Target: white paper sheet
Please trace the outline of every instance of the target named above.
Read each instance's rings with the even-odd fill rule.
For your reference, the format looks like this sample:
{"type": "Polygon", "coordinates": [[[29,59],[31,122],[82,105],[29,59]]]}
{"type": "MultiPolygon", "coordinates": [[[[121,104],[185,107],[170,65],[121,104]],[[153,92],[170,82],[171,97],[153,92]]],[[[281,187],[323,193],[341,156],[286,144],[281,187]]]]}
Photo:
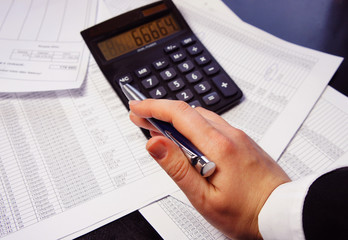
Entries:
{"type": "Polygon", "coordinates": [[[88,64],[89,52],[80,35],[80,31],[94,24],[96,19],[97,4],[97,0],[2,0],[0,10],[0,92],[21,92],[55,90],[79,88],[85,78],[88,64]]]}
{"type": "Polygon", "coordinates": [[[81,234],[90,226],[94,228],[111,221],[167,195],[178,188],[144,149],[146,139],[140,130],[130,122],[127,111],[105,79],[96,64],[92,63],[89,69],[88,79],[80,90],[74,90],[42,93],[0,94],[0,206],[1,210],[0,221],[0,237],[11,239],[56,239],[82,230],[81,234]]]}
{"type": "MultiPolygon", "coordinates": [[[[328,87],[303,125],[283,155],[280,159],[279,163],[293,180],[315,172],[319,173],[342,166],[348,166],[348,98],[338,92],[332,88],[328,87]]],[[[168,240],[173,239],[227,239],[224,235],[212,226],[189,204],[187,199],[181,191],[171,195],[176,197],[169,197],[148,206],[140,210],[142,214],[163,238],[168,240]]]]}
{"type": "MultiPolygon", "coordinates": [[[[219,0],[213,1],[206,7],[206,1],[194,0],[190,1],[176,0],[175,3],[195,33],[244,92],[245,98],[243,102],[226,113],[222,115],[230,124],[243,130],[271,155],[274,159],[278,159],[320,96],[341,62],[342,58],[301,47],[282,40],[237,19],[234,14],[222,14],[222,12],[232,12],[219,0]],[[212,8],[215,3],[220,7],[212,8]]],[[[126,2],[121,0],[113,1],[106,0],[107,5],[114,15],[130,10],[152,1],[148,0],[126,2]]]]}

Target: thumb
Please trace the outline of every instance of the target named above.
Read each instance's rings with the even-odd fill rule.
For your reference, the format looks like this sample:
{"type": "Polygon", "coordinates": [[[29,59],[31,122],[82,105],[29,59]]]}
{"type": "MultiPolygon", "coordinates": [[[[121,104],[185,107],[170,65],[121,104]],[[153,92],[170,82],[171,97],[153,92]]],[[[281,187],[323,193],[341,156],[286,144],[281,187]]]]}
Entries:
{"type": "Polygon", "coordinates": [[[194,196],[197,196],[197,191],[203,193],[206,189],[208,183],[195,169],[189,162],[186,157],[177,145],[170,140],[163,136],[155,136],[150,139],[145,147],[150,154],[159,164],[176,183],[192,202],[194,196]]]}

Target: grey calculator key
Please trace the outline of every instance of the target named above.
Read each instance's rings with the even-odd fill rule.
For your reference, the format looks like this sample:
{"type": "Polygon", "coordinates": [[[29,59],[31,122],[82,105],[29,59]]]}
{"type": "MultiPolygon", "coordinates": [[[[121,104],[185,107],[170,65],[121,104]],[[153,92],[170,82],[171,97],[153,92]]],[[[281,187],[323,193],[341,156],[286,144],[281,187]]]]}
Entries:
{"type": "Polygon", "coordinates": [[[215,104],[220,101],[220,97],[219,96],[216,92],[213,92],[203,97],[203,101],[206,103],[204,104],[211,105],[215,104]]]}
{"type": "Polygon", "coordinates": [[[223,74],[221,74],[217,76],[212,78],[213,83],[216,85],[216,86],[222,93],[225,97],[229,97],[235,95],[238,91],[237,87],[236,86],[232,81],[230,78],[223,74]]]}
{"type": "Polygon", "coordinates": [[[195,61],[198,65],[202,66],[208,64],[211,60],[210,56],[206,54],[203,54],[197,57],[195,57],[195,61]]]}
{"type": "Polygon", "coordinates": [[[211,88],[210,84],[206,81],[204,81],[194,86],[195,91],[199,94],[202,94],[208,92],[211,88]]]}
{"type": "Polygon", "coordinates": [[[203,77],[200,71],[197,70],[193,72],[186,75],[186,79],[191,83],[197,82],[201,80],[203,77]]]}
{"type": "Polygon", "coordinates": [[[161,86],[157,88],[152,90],[152,91],[149,92],[150,96],[152,97],[150,98],[159,99],[165,97],[167,95],[167,91],[164,89],[165,88],[161,86]]]}
{"type": "Polygon", "coordinates": [[[160,71],[160,76],[161,76],[163,80],[169,80],[174,78],[174,76],[175,78],[177,74],[176,72],[173,68],[169,68],[165,70],[161,72],[160,71]]]}
{"type": "Polygon", "coordinates": [[[126,74],[128,75],[125,75],[121,77],[116,77],[115,80],[118,85],[120,82],[124,84],[128,83],[128,84],[132,82],[133,79],[131,75],[130,74],[126,74]]]}
{"type": "Polygon", "coordinates": [[[195,100],[189,103],[189,104],[192,108],[201,107],[202,107],[201,103],[197,100],[195,100]]]}
{"type": "Polygon", "coordinates": [[[150,74],[151,73],[151,69],[150,71],[149,67],[144,67],[137,69],[135,72],[136,74],[139,78],[144,77],[150,74]]]}
{"type": "Polygon", "coordinates": [[[181,50],[181,51],[176,52],[170,55],[170,59],[171,58],[173,62],[179,62],[185,59],[186,58],[186,54],[185,52],[181,50]]]}
{"type": "Polygon", "coordinates": [[[184,91],[180,92],[177,94],[176,95],[177,99],[179,100],[186,101],[186,102],[191,100],[193,97],[194,96],[190,89],[185,89],[184,91]]]}
{"type": "Polygon", "coordinates": [[[194,63],[193,65],[192,61],[188,60],[184,62],[179,64],[178,67],[180,71],[180,72],[185,73],[191,71],[194,67],[194,63]]]}
{"type": "Polygon", "coordinates": [[[153,62],[153,65],[156,70],[164,69],[164,68],[168,66],[169,63],[168,62],[165,58],[162,58],[158,60],[153,62]]]}
{"type": "Polygon", "coordinates": [[[200,54],[203,51],[203,47],[197,44],[196,44],[194,45],[193,45],[187,48],[188,53],[193,56],[200,54]]]}
{"type": "Polygon", "coordinates": [[[159,81],[156,76],[152,75],[154,76],[151,76],[143,80],[142,81],[142,85],[147,89],[153,88],[154,87],[158,85],[159,81]]]}
{"type": "Polygon", "coordinates": [[[211,64],[203,68],[204,72],[208,75],[213,75],[219,72],[220,69],[218,65],[214,63],[211,64]]]}
{"type": "Polygon", "coordinates": [[[172,81],[168,84],[168,88],[169,87],[171,91],[176,91],[182,89],[185,85],[185,84],[181,78],[177,78],[179,79],[176,79],[172,81]]]}

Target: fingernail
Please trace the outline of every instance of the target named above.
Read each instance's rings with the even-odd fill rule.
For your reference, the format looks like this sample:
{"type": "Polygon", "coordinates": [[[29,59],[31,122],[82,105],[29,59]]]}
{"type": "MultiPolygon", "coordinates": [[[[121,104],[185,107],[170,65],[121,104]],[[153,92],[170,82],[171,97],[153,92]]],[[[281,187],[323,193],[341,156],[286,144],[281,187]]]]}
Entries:
{"type": "Polygon", "coordinates": [[[127,103],[130,105],[135,105],[141,102],[142,101],[136,100],[131,100],[127,103]]]}
{"type": "Polygon", "coordinates": [[[157,143],[151,145],[147,147],[147,150],[152,157],[157,161],[158,161],[162,159],[166,156],[167,152],[167,149],[165,145],[157,142],[157,143]]]}

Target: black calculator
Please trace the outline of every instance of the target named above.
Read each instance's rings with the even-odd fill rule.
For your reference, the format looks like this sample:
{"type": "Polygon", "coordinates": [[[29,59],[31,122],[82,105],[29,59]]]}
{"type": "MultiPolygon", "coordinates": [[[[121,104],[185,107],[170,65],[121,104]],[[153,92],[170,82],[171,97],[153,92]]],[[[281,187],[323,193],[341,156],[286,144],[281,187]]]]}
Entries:
{"type": "Polygon", "coordinates": [[[185,101],[193,107],[200,106],[220,114],[235,105],[241,100],[243,95],[240,89],[204,46],[190,28],[179,11],[171,0],[163,0],[131,11],[103,22],[81,32],[83,38],[101,70],[126,107],[128,108],[128,101],[119,86],[119,82],[130,84],[142,92],[146,97],[156,99],[165,98],[185,101]]]}

